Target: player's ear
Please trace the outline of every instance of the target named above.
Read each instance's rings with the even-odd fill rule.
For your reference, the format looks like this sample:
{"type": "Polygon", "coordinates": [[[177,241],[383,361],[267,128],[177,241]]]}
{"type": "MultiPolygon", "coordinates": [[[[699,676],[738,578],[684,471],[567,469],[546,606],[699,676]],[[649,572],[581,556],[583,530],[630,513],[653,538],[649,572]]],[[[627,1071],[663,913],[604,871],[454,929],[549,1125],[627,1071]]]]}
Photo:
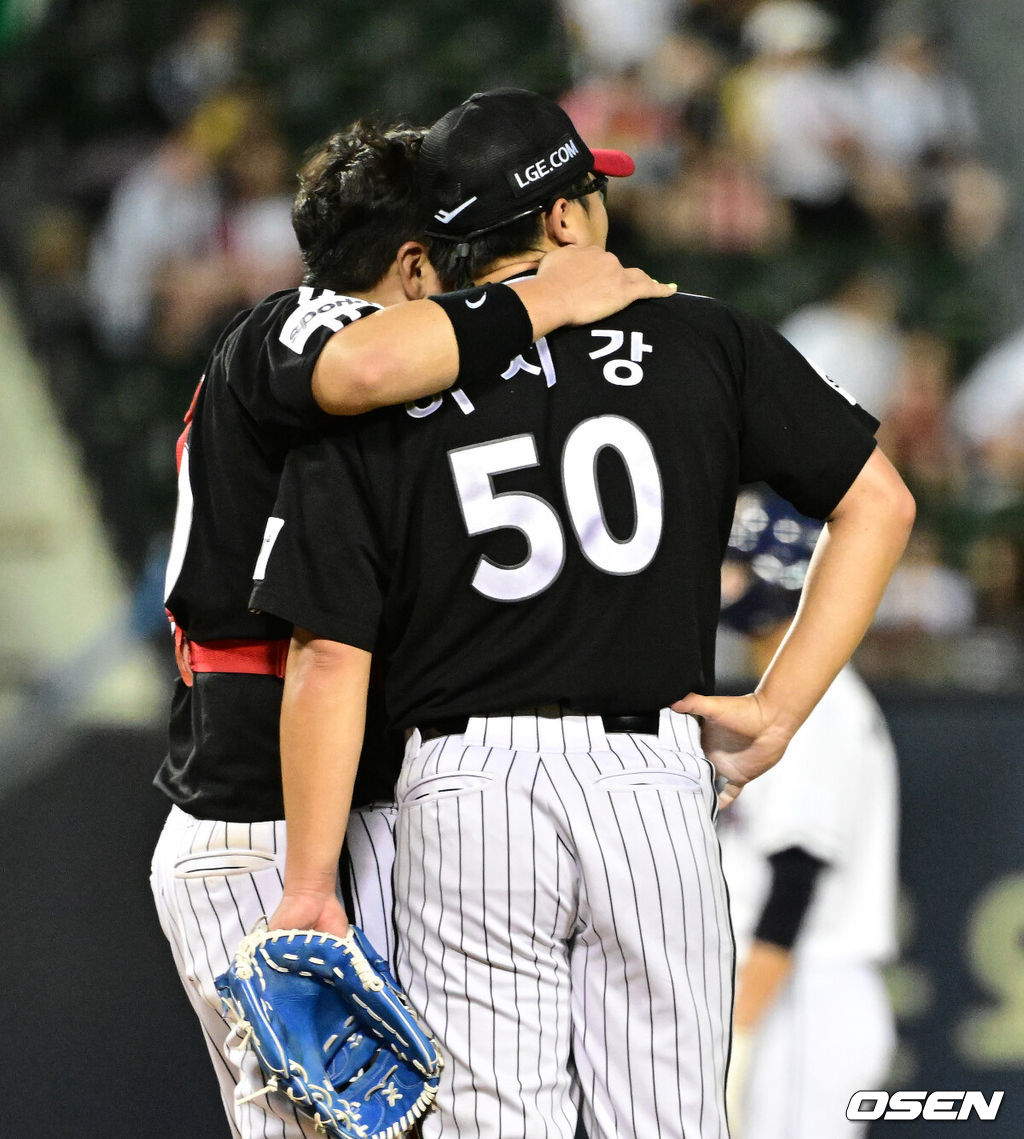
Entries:
{"type": "Polygon", "coordinates": [[[581,243],[581,239],[572,210],[572,205],[567,198],[559,198],[550,209],[543,215],[545,232],[549,240],[556,245],[561,246],[581,243]]]}
{"type": "Polygon", "coordinates": [[[419,241],[407,241],[399,248],[396,258],[396,262],[403,291],[408,300],[420,299],[442,291],[436,272],[431,264],[426,246],[419,241]]]}

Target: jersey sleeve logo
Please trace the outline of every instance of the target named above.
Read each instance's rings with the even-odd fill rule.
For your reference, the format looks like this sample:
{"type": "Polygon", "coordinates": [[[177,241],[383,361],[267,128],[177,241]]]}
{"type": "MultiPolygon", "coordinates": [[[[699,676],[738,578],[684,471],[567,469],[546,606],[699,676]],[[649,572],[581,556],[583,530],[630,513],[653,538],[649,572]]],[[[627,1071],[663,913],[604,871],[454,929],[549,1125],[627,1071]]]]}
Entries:
{"type": "Polygon", "coordinates": [[[261,548],[253,573],[253,581],[263,581],[266,575],[267,565],[277,539],[285,523],[285,519],[271,515],[267,521],[261,548]]]}
{"type": "Polygon", "coordinates": [[[852,406],[858,406],[857,399],[825,372],[812,360],[805,356],[807,361],[820,378],[840,395],[852,406]]]}
{"type": "Polygon", "coordinates": [[[333,331],[337,331],[379,307],[368,302],[356,300],[328,290],[318,291],[308,286],[301,286],[298,291],[297,306],[282,327],[279,337],[280,342],[298,355],[302,354],[312,333],[318,329],[325,327],[333,331]]]}

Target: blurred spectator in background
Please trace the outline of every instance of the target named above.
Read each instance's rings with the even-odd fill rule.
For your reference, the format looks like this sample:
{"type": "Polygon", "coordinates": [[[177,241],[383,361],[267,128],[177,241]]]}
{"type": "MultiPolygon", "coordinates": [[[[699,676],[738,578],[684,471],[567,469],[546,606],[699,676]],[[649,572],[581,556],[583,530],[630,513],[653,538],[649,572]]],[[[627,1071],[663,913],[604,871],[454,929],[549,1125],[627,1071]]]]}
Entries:
{"type": "Polygon", "coordinates": [[[292,286],[301,278],[301,264],[290,220],[290,158],[262,95],[240,87],[207,94],[193,114],[117,185],[104,224],[94,240],[89,267],[89,286],[98,331],[104,348],[115,357],[132,356],[150,348],[172,357],[191,350],[200,334],[220,324],[227,311],[253,303],[272,289],[292,286]]]}
{"type": "Polygon", "coordinates": [[[159,275],[173,258],[199,255],[215,243],[221,211],[221,194],[216,165],[236,127],[227,117],[222,118],[213,107],[201,107],[195,115],[161,142],[154,151],[128,173],[115,188],[105,220],[94,238],[89,263],[89,291],[101,344],[111,355],[119,357],[134,355],[146,347],[159,275]]]}
{"type": "Polygon", "coordinates": [[[243,77],[243,44],[246,27],[245,13],[241,3],[221,2],[200,6],[194,13],[183,34],[158,51],[148,70],[148,84],[151,95],[169,123],[182,124],[195,112],[206,97],[243,77]]]}
{"type": "Polygon", "coordinates": [[[968,630],[975,619],[975,601],[973,589],[967,577],[944,564],[938,536],[925,525],[916,525],[901,564],[897,568],[876,614],[874,625],[875,629],[890,629],[929,633],[946,636],[968,630]]]}
{"type": "Polygon", "coordinates": [[[680,110],[678,160],[668,179],[644,188],[626,201],[631,221],[647,244],[663,250],[729,255],[761,255],[782,249],[792,236],[791,218],[784,202],[775,196],[765,179],[728,138],[723,129],[721,109],[708,87],[695,88],[680,110]]]}
{"type": "Polygon", "coordinates": [[[762,172],[773,192],[790,205],[799,233],[809,236],[831,231],[860,232],[866,221],[853,193],[852,163],[856,155],[856,108],[842,75],[829,59],[828,49],[839,27],[835,18],[807,0],[765,0],[752,9],[742,25],[742,40],[752,58],[727,76],[722,95],[729,135],[742,154],[762,172]]]}
{"type": "Polygon", "coordinates": [[[264,110],[252,117],[237,143],[228,153],[225,166],[226,207],[223,225],[223,243],[225,250],[233,259],[244,304],[251,304],[275,289],[286,287],[298,280],[302,270],[299,250],[290,218],[290,204],[293,193],[292,155],[271,116],[264,110]]]}
{"type": "Polygon", "coordinates": [[[961,645],[958,681],[966,687],[984,691],[1011,691],[1019,687],[1024,671],[1024,535],[1019,525],[1010,530],[993,529],[978,536],[967,550],[966,569],[974,587],[977,599],[977,626],[961,645]]]}
{"type": "Polygon", "coordinates": [[[219,211],[212,239],[194,254],[169,258],[156,278],[152,345],[164,359],[191,355],[191,346],[206,339],[233,310],[251,306],[272,292],[298,284],[304,271],[291,222],[291,157],[271,117],[262,104],[253,98],[245,104],[243,116],[219,162],[219,211]]]}
{"type": "Polygon", "coordinates": [[[742,50],[742,27],[750,12],[760,4],[763,0],[689,0],[681,12],[680,22],[688,33],[711,45],[728,57],[738,58],[742,50]]]}
{"type": "MultiPolygon", "coordinates": [[[[633,103],[634,138],[610,135],[602,145],[618,145],[637,155],[640,180],[615,202],[614,210],[634,228],[645,245],[663,251],[727,254],[760,254],[784,244],[791,232],[787,211],[752,164],[741,155],[726,135],[718,90],[733,61],[719,37],[702,24],[697,31],[690,26],[691,8],[676,18],[675,29],[656,45],[643,65],[635,69],[631,82],[643,92],[633,103]]],[[[602,108],[609,104],[600,80],[577,84],[562,101],[581,130],[590,129],[594,137],[602,136],[602,108]]]]}
{"type": "Polygon", "coordinates": [[[976,591],[979,623],[986,627],[1002,626],[1019,636],[1024,635],[1024,539],[1021,535],[996,531],[981,535],[970,546],[967,561],[967,570],[976,591]]]}
{"type": "Polygon", "coordinates": [[[886,237],[900,239],[928,234],[967,254],[985,248],[995,237],[1006,215],[1006,192],[1001,179],[977,158],[981,135],[974,101],[965,85],[946,68],[936,36],[905,17],[884,12],[878,21],[874,50],[851,69],[850,80],[856,104],[860,153],[857,169],[857,195],[886,237]]]}
{"type": "Polygon", "coordinates": [[[662,249],[713,254],[768,254],[784,246],[792,234],[791,220],[783,204],[772,195],[765,183],[730,145],[718,136],[690,133],[684,163],[675,179],[646,193],[633,204],[632,219],[647,242],[660,244],[662,249]]]}
{"type": "MultiPolygon", "coordinates": [[[[825,1139],[836,1135],[863,1136],[865,1126],[846,1122],[846,1108],[851,1096],[860,1089],[883,1087],[895,1042],[894,1016],[880,969],[896,954],[898,779],[895,751],[880,710],[852,666],[845,667],[793,739],[778,766],[748,786],[720,819],[719,830],[737,948],[734,1036],[727,1091],[732,1139],[825,1139]]],[[[723,570],[722,624],[749,639],[752,676],[767,666],[789,627],[820,527],[765,488],[751,488],[740,494],[723,570]]]]}
{"type": "Polygon", "coordinates": [[[958,429],[966,441],[976,465],[977,483],[975,490],[977,505],[986,510],[1009,506],[1024,498],[1024,328],[1021,328],[990,349],[968,374],[958,388],[953,399],[952,413],[958,429]]]}
{"type": "Polygon", "coordinates": [[[638,165],[634,177],[640,178],[639,188],[662,181],[678,161],[679,139],[675,116],[670,105],[654,95],[643,73],[636,68],[614,73],[591,76],[567,92],[560,101],[582,135],[595,140],[593,146],[627,150],[638,165]]]}
{"type": "Polygon", "coordinates": [[[956,641],[972,629],[976,615],[976,600],[971,579],[944,559],[940,535],[923,519],[918,519],[902,559],[895,570],[877,611],[869,634],[858,651],[857,661],[873,679],[883,681],[917,679],[939,684],[952,683],[958,671],[956,641]]]}
{"type": "Polygon", "coordinates": [[[892,399],[896,372],[904,346],[903,334],[897,322],[901,298],[900,285],[895,276],[878,266],[868,265],[859,268],[844,278],[831,297],[804,306],[779,324],[781,333],[820,370],[852,394],[857,401],[879,419],[884,417],[892,399]]]}
{"type": "Polygon", "coordinates": [[[558,0],[571,43],[579,54],[577,68],[599,74],[620,74],[632,70],[650,58],[672,29],[674,12],[679,5],[678,0],[632,0],[628,5],[616,0],[558,0]]]}
{"type": "Polygon", "coordinates": [[[892,375],[891,392],[883,407],[884,416],[878,435],[880,444],[913,490],[922,516],[942,512],[952,502],[961,502],[968,485],[967,453],[953,426],[950,404],[955,381],[953,351],[950,343],[921,328],[903,336],[902,351],[892,375]]]}

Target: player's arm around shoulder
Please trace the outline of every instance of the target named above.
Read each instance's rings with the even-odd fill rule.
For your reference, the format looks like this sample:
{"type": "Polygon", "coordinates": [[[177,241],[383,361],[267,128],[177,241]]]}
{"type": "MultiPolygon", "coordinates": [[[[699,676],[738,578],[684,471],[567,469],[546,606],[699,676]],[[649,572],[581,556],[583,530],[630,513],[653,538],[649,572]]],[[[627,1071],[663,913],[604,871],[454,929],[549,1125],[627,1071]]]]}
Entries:
{"type": "Polygon", "coordinates": [[[676,286],[660,284],[640,269],[624,267],[615,255],[596,247],[565,246],[544,256],[536,275],[507,285],[489,285],[508,292],[519,315],[504,304],[505,319],[495,319],[495,306],[480,305],[485,287],[457,294],[469,303],[459,309],[458,325],[445,307],[431,299],[422,285],[410,284],[404,290],[410,301],[383,309],[343,328],[328,340],[313,369],[313,395],[323,411],[347,416],[431,396],[453,385],[461,374],[473,371],[465,357],[484,346],[500,360],[499,370],[535,340],[564,325],[586,324],[617,312],[639,299],[673,295],[676,286]]]}
{"type": "Polygon", "coordinates": [[[675,710],[704,717],[703,740],[706,754],[726,782],[718,801],[725,807],[735,799],[743,785],[772,767],[781,757],[793,736],[851,656],[866,631],[908,539],[916,513],[913,497],[888,459],[876,448],[827,520],[810,563],[797,616],[754,692],[736,697],[690,695],[673,705],[675,710]]]}

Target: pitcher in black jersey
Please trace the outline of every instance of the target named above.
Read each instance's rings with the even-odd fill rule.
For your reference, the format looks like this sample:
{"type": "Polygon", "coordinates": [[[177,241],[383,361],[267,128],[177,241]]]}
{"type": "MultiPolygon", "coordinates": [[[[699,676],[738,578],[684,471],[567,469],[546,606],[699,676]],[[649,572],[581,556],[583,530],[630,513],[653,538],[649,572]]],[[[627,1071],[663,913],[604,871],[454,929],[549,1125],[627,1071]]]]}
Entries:
{"type": "MultiPolygon", "coordinates": [[[[302,287],[276,293],[229,323],[212,352],[179,445],[179,502],[167,575],[166,605],[174,625],[181,679],[174,690],[167,755],[155,782],[173,804],[153,860],[152,881],[158,912],[187,993],[202,1023],[233,1132],[246,1138],[287,1139],[313,1134],[313,1126],[281,1096],[246,1098],[264,1085],[243,1042],[229,1036],[211,979],[223,970],[241,937],[279,904],[285,849],[278,734],[283,668],[292,625],[277,618],[248,612],[252,573],[288,448],[317,437],[333,419],[433,392],[453,382],[461,370],[458,340],[444,309],[426,297],[440,288],[423,246],[415,162],[422,131],[361,124],[333,136],[312,155],[302,172],[292,217],[308,273],[302,287]]],[[[597,251],[596,258],[549,258],[535,282],[487,295],[492,308],[504,304],[513,352],[556,325],[616,310],[637,296],[666,294],[669,290],[597,251]]],[[[349,841],[351,902],[368,934],[382,952],[389,950],[394,779],[402,752],[377,728],[369,730],[349,841]]]]}
{"type": "MultiPolygon", "coordinates": [[[[282,904],[270,923],[344,931],[347,919],[330,886],[345,823],[343,801],[358,757],[362,702],[373,657],[387,662],[387,714],[408,739],[399,783],[395,891],[398,976],[448,1054],[444,1079],[424,1136],[573,1139],[580,1117],[591,1139],[726,1139],[724,1087],[729,1052],[734,956],[714,816],[751,779],[772,765],[861,638],[911,528],[914,501],[872,438],[876,422],[767,326],[711,298],[683,295],[640,301],[614,316],[550,334],[491,371],[490,381],[363,417],[353,430],[293,452],[285,470],[252,605],[295,624],[282,715],[282,753],[290,844],[282,904]],[[720,570],[739,484],[760,479],[826,525],[790,635],[753,693],[732,699],[713,695],[720,570]]],[[[472,97],[428,131],[421,152],[432,259],[447,283],[516,281],[552,248],[605,244],[607,176],[629,174],[629,158],[590,151],[557,105],[528,92],[505,89],[472,97]]],[[[497,313],[461,300],[448,309],[463,344],[483,352],[497,313]]]]}

